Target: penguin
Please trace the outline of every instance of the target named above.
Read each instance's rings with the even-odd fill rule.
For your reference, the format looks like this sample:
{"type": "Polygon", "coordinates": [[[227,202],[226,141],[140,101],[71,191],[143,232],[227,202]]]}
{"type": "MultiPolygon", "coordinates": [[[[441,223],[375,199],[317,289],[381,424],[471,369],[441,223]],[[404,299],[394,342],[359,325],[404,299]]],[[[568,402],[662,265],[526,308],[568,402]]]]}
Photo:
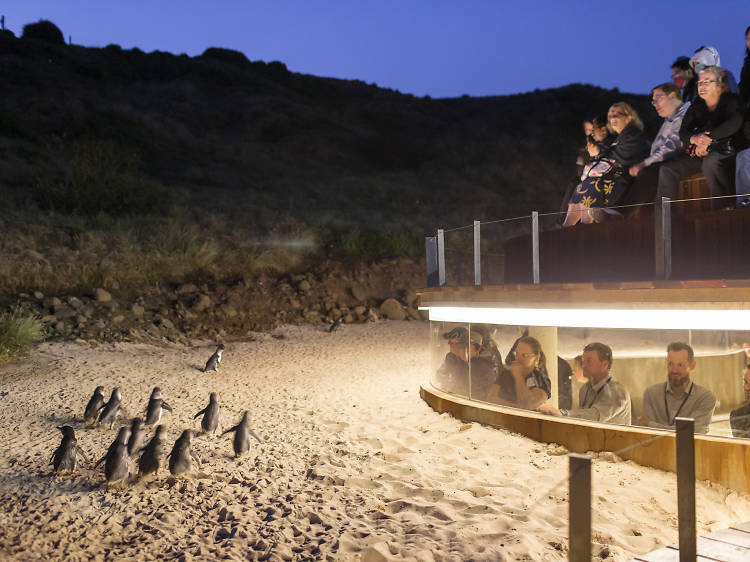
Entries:
{"type": "Polygon", "coordinates": [[[172,413],[172,409],[162,398],[161,392],[159,387],[154,387],[150,397],[146,412],[146,416],[145,425],[153,425],[159,423],[162,414],[162,410],[166,410],[172,413]]]}
{"type": "Polygon", "coordinates": [[[235,432],[233,443],[235,457],[237,457],[249,450],[250,444],[250,435],[260,443],[262,443],[261,439],[257,436],[249,426],[249,412],[245,411],[239,424],[223,432],[222,436],[231,432],[235,432]]]}
{"type": "Polygon", "coordinates": [[[196,454],[191,451],[190,446],[194,433],[190,430],[184,430],[180,436],[176,441],[171,451],[168,456],[169,460],[169,470],[172,475],[178,475],[191,470],[192,466],[192,458],[200,464],[200,460],[196,454]]]}
{"type": "Polygon", "coordinates": [[[327,330],[328,333],[331,333],[339,329],[342,321],[342,317],[339,317],[331,324],[327,330]]]}
{"type": "Polygon", "coordinates": [[[112,392],[111,396],[108,402],[101,407],[101,411],[98,420],[99,424],[105,423],[109,423],[110,429],[112,429],[119,411],[122,398],[121,392],[119,388],[115,388],[112,392]]]}
{"type": "Polygon", "coordinates": [[[75,435],[74,429],[70,426],[58,426],[63,436],[60,445],[53,453],[50,461],[56,473],[71,472],[75,472],[77,465],[77,455],[79,452],[88,463],[89,461],[84,452],[78,445],[75,435]]]}
{"type": "Polygon", "coordinates": [[[219,343],[215,352],[211,355],[206,364],[203,372],[207,372],[211,370],[218,372],[220,363],[222,359],[222,353],[225,348],[224,343],[219,343]]]}
{"type": "Polygon", "coordinates": [[[217,399],[216,392],[210,393],[209,404],[195,415],[193,419],[195,419],[203,413],[203,417],[201,423],[202,433],[215,432],[218,426],[220,412],[220,408],[217,399]]]}
{"type": "Polygon", "coordinates": [[[143,421],[139,418],[133,418],[131,426],[131,433],[128,442],[128,455],[132,457],[143,448],[144,445],[145,435],[143,427],[143,421]]]}
{"type": "Polygon", "coordinates": [[[162,425],[156,427],[154,436],[145,447],[139,461],[139,475],[142,476],[152,473],[158,473],[165,450],[166,427],[162,425]]]}
{"type": "Polygon", "coordinates": [[[105,466],[104,468],[106,481],[110,484],[125,479],[129,476],[131,460],[128,454],[127,445],[131,430],[127,427],[121,427],[116,438],[109,447],[107,453],[96,463],[95,467],[105,461],[105,466]]]}
{"type": "Polygon", "coordinates": [[[92,425],[96,422],[98,413],[104,403],[104,386],[97,386],[85,409],[84,416],[84,422],[88,425],[92,425]]]}

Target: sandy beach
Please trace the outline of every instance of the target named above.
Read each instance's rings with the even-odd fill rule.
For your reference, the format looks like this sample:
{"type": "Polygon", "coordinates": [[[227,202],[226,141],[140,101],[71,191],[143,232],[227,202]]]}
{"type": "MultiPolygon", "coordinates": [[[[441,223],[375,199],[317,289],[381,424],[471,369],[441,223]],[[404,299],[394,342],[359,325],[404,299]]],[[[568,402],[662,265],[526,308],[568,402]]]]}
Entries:
{"type": "MultiPolygon", "coordinates": [[[[154,347],[142,344],[44,343],[22,362],[0,367],[0,557],[14,560],[166,559],[291,560],[567,560],[567,451],[558,446],[541,444],[500,429],[464,422],[434,412],[419,398],[419,384],[429,377],[428,323],[384,321],[372,324],[346,325],[330,335],[319,328],[288,326],[269,334],[251,334],[249,341],[229,342],[218,374],[199,371],[214,348],[209,341],[191,346],[154,347]],[[207,435],[194,439],[194,449],[203,461],[186,477],[172,477],[164,466],[158,475],[113,488],[104,484],[103,469],[92,467],[114,439],[118,427],[144,413],[152,387],[158,386],[174,411],[161,417],[168,430],[168,450],[183,429],[201,427],[192,417],[207,404],[209,392],[216,392],[223,412],[221,430],[234,426],[248,409],[253,430],[264,440],[239,459],[234,459],[231,436],[207,435]],[[106,397],[116,385],[123,391],[123,410],[114,428],[84,428],[82,412],[95,386],[104,385],[106,397]],[[55,477],[48,460],[60,441],[59,425],[72,425],[91,463],[81,462],[75,474],[55,477]]],[[[593,553],[602,559],[621,561],[677,541],[675,475],[639,466],[604,454],[593,463],[593,553]]],[[[750,519],[750,496],[702,481],[697,485],[698,531],[702,534],[750,519]]]]}

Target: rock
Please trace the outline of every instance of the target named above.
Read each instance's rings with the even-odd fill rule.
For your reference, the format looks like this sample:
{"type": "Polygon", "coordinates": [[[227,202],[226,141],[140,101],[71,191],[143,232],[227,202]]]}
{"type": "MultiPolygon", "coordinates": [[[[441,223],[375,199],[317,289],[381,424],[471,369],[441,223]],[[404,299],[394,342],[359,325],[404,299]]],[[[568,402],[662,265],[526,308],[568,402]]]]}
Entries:
{"type": "Polygon", "coordinates": [[[54,323],[58,320],[57,319],[54,315],[46,315],[41,318],[42,323],[49,324],[54,323]]]}
{"type": "Polygon", "coordinates": [[[381,305],[379,309],[380,313],[385,317],[392,320],[404,320],[406,317],[403,307],[395,298],[387,298],[381,305]]]}
{"type": "Polygon", "coordinates": [[[156,317],[155,324],[165,329],[169,330],[173,330],[175,329],[174,325],[168,318],[159,316],[161,317],[156,317]]]}
{"type": "Polygon", "coordinates": [[[297,284],[297,289],[302,292],[306,292],[310,291],[311,287],[311,286],[310,282],[305,279],[304,279],[297,284]]]}
{"type": "Polygon", "coordinates": [[[111,294],[103,288],[98,288],[94,290],[94,299],[98,302],[110,302],[112,299],[111,294]]]}
{"type": "Polygon", "coordinates": [[[349,288],[353,298],[358,302],[363,302],[367,299],[367,294],[361,286],[357,285],[349,288]]]}
{"type": "Polygon", "coordinates": [[[44,295],[42,292],[38,291],[34,291],[33,296],[36,300],[42,301],[44,299],[44,295]]]}
{"type": "Polygon", "coordinates": [[[113,317],[112,320],[113,323],[118,324],[124,321],[125,317],[123,317],[125,316],[120,314],[113,317]]]}
{"type": "Polygon", "coordinates": [[[376,313],[371,309],[367,309],[365,317],[367,321],[372,322],[377,322],[380,320],[379,319],[376,313]]]}
{"type": "Polygon", "coordinates": [[[50,301],[50,305],[48,306],[54,307],[63,303],[62,302],[58,297],[52,297],[50,301]]]}
{"type": "Polygon", "coordinates": [[[74,309],[77,311],[82,311],[80,310],[84,308],[84,304],[81,301],[81,300],[74,296],[72,296],[67,299],[67,303],[74,309]]]}
{"type": "Polygon", "coordinates": [[[195,285],[190,283],[186,283],[179,286],[176,291],[178,295],[198,293],[200,289],[195,285]]]}
{"type": "Polygon", "coordinates": [[[321,319],[319,312],[314,310],[308,310],[303,313],[303,315],[305,322],[310,323],[320,323],[321,319]]]}
{"type": "Polygon", "coordinates": [[[61,321],[57,321],[55,325],[55,329],[56,331],[61,333],[64,332],[65,328],[65,323],[61,321]]]}
{"type": "Polygon", "coordinates": [[[141,316],[143,315],[145,311],[144,307],[138,304],[133,304],[131,307],[131,312],[136,316],[141,316]]]}
{"type": "Polygon", "coordinates": [[[220,306],[220,312],[224,317],[229,318],[233,318],[237,316],[237,312],[235,308],[228,304],[224,304],[220,306]]]}
{"type": "Polygon", "coordinates": [[[193,304],[192,309],[197,312],[201,312],[207,309],[212,306],[212,302],[210,297],[205,294],[200,294],[197,299],[195,303],[193,304]]]}
{"type": "Polygon", "coordinates": [[[406,310],[408,317],[414,320],[420,320],[422,319],[419,313],[419,311],[414,308],[410,307],[406,310]]]}

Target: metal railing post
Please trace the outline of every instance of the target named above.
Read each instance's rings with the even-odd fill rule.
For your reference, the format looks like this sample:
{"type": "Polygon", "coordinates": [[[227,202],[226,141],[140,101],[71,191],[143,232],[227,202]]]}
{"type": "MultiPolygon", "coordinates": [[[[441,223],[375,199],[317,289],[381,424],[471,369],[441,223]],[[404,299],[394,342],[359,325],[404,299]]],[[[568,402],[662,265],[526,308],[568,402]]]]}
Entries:
{"type": "Polygon", "coordinates": [[[540,282],[539,244],[539,219],[537,211],[533,211],[531,215],[532,229],[532,279],[534,284],[539,284],[540,282]]]}
{"type": "Polygon", "coordinates": [[[676,458],[678,514],[679,548],[679,562],[695,561],[697,554],[696,529],[695,476],[694,420],[690,418],[683,418],[677,417],[675,421],[676,427],[676,458]]]}
{"type": "Polygon", "coordinates": [[[658,201],[655,216],[655,228],[654,235],[655,243],[656,277],[660,279],[669,279],[672,273],[671,246],[671,213],[670,198],[663,197],[658,201]]]}
{"type": "Polygon", "coordinates": [[[438,280],[439,286],[445,286],[445,268],[444,233],[444,229],[438,229],[437,234],[437,251],[438,273],[438,280]]]}
{"type": "Polygon", "coordinates": [[[480,240],[481,242],[480,233],[480,221],[473,221],[474,247],[474,282],[475,286],[481,286],[481,253],[480,240]]]}
{"type": "Polygon", "coordinates": [[[569,453],[569,562],[591,562],[591,458],[585,454],[569,453]]]}
{"type": "Polygon", "coordinates": [[[435,287],[439,285],[437,248],[437,238],[434,236],[425,236],[426,262],[426,279],[427,287],[435,287]]]}

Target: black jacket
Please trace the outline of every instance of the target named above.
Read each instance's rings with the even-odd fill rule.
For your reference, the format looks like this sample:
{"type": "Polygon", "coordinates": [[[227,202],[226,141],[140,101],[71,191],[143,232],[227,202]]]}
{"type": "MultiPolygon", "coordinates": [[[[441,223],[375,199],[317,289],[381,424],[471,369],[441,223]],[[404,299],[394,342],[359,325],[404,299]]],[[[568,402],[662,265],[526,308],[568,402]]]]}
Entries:
{"type": "Polygon", "coordinates": [[[643,133],[640,129],[630,124],[619,134],[611,145],[602,152],[601,156],[614,159],[622,168],[627,168],[640,162],[649,155],[650,149],[643,133]]]}
{"type": "Polygon", "coordinates": [[[705,102],[700,96],[691,105],[685,113],[680,130],[680,136],[684,147],[690,146],[690,136],[704,132],[709,132],[713,142],[708,147],[709,152],[719,152],[730,155],[744,148],[745,142],[743,130],[744,108],[741,98],[737,95],[725,91],[721,96],[716,109],[710,113],[705,102]]]}
{"type": "Polygon", "coordinates": [[[747,55],[744,60],[744,64],[741,71],[739,86],[740,94],[745,104],[746,108],[750,108],[750,55],[747,55]]]}

